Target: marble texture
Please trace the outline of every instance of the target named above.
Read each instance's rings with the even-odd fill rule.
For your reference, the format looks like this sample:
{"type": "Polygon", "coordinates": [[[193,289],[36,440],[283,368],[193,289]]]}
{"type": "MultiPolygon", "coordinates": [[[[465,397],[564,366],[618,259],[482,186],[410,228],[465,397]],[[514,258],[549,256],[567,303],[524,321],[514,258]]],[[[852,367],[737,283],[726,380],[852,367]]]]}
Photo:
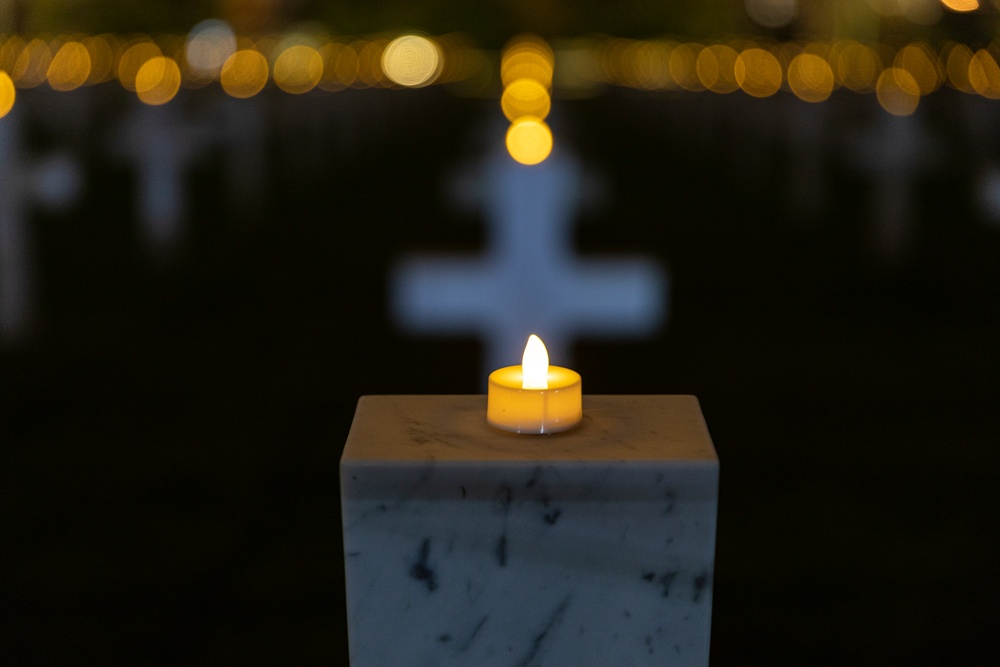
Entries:
{"type": "Polygon", "coordinates": [[[644,665],[703,666],[708,664],[719,463],[695,396],[584,396],[584,419],[579,429],[552,435],[515,435],[486,425],[486,396],[364,396],[360,401],[341,461],[342,502],[351,666],[356,667],[504,667],[644,665]]]}

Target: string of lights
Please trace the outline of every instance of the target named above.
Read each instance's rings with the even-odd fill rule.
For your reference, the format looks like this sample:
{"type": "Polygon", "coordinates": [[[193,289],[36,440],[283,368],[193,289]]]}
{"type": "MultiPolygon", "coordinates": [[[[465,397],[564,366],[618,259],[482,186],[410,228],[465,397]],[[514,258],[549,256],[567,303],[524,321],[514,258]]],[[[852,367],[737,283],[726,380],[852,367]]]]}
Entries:
{"type": "Polygon", "coordinates": [[[993,43],[978,48],[952,41],[937,47],[921,40],[896,46],[852,41],[773,42],[742,40],[707,44],[669,40],[638,40],[598,36],[549,43],[532,35],[515,37],[499,52],[476,48],[469,38],[460,35],[375,37],[339,40],[302,34],[250,37],[237,35],[222,21],[209,19],[182,36],[114,35],[0,36],[0,116],[15,104],[16,90],[48,85],[52,90],[63,91],[116,81],[150,106],[170,102],[181,88],[198,88],[216,83],[233,98],[250,98],[271,85],[290,94],[358,88],[402,89],[447,84],[464,95],[495,96],[501,91],[501,107],[513,126],[538,122],[530,132],[542,136],[552,97],[577,97],[597,94],[610,87],[685,93],[743,93],[760,99],[785,91],[807,102],[824,102],[838,89],[875,94],[884,110],[897,115],[912,114],[922,98],[946,86],[965,93],[1000,100],[1000,45],[993,43]]]}

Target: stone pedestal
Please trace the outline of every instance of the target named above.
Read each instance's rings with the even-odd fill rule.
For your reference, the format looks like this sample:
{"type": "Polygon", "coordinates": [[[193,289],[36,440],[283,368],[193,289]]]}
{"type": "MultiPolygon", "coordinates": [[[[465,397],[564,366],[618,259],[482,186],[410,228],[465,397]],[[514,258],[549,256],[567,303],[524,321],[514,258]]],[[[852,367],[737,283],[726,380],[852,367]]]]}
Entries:
{"type": "Polygon", "coordinates": [[[550,435],[515,435],[487,426],[485,396],[369,396],[361,398],[340,464],[351,667],[627,666],[632,665],[704,666],[708,664],[718,480],[718,460],[695,396],[629,396],[584,396],[584,422],[573,431],[550,435]]]}

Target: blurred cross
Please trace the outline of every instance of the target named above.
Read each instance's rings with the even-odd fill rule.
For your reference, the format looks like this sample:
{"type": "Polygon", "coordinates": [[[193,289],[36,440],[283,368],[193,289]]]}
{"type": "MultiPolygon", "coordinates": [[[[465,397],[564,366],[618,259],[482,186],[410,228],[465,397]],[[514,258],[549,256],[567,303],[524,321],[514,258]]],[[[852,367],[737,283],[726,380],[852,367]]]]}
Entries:
{"type": "Polygon", "coordinates": [[[33,203],[57,210],[65,208],[76,198],[80,188],[80,174],[74,162],[66,154],[54,154],[34,163],[21,155],[20,113],[23,102],[19,102],[8,114],[0,119],[0,338],[16,339],[22,337],[30,326],[33,310],[34,295],[32,269],[32,255],[27,224],[27,210],[33,203]]]}
{"type": "Polygon", "coordinates": [[[504,151],[487,158],[475,182],[480,186],[475,193],[478,204],[485,208],[489,230],[487,251],[480,257],[408,257],[397,265],[393,279],[392,309],[401,327],[412,332],[440,334],[477,334],[486,341],[485,371],[519,362],[528,334],[537,332],[545,342],[555,365],[567,364],[571,341],[582,335],[613,337],[651,334],[666,316],[667,280],[664,271],[650,259],[635,257],[627,259],[581,259],[574,255],[572,244],[572,222],[583,195],[581,167],[575,159],[557,151],[542,163],[531,167],[515,163],[504,151]]]}
{"type": "Polygon", "coordinates": [[[939,145],[925,131],[917,115],[899,116],[881,112],[876,123],[859,136],[853,145],[854,160],[876,183],[872,218],[874,225],[872,242],[875,252],[889,264],[898,264],[909,255],[914,244],[913,202],[917,192],[915,185],[918,176],[932,165],[933,158],[940,150],[939,145]]]}
{"type": "Polygon", "coordinates": [[[155,255],[167,255],[176,246],[181,226],[187,214],[187,190],[185,186],[185,173],[189,167],[203,152],[210,134],[207,127],[194,125],[178,120],[178,100],[159,106],[150,106],[137,101],[126,119],[122,131],[116,135],[115,148],[120,156],[134,160],[138,174],[138,214],[141,222],[144,240],[155,255]]]}

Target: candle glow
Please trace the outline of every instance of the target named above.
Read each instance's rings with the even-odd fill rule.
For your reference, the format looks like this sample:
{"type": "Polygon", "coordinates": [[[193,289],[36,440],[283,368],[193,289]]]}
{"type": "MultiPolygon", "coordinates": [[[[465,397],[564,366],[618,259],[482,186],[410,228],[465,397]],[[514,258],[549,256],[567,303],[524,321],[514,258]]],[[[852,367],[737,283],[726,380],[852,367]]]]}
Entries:
{"type": "Polygon", "coordinates": [[[543,342],[537,335],[531,334],[526,345],[522,358],[522,371],[523,375],[522,384],[522,389],[548,389],[549,356],[543,342]]]}
{"type": "Polygon", "coordinates": [[[574,427],[582,420],[582,385],[580,375],[569,369],[550,365],[547,351],[543,343],[535,334],[529,337],[522,359],[522,365],[505,367],[492,372],[489,377],[487,403],[487,420],[490,425],[500,429],[517,433],[543,434],[564,431],[574,427]]]}

